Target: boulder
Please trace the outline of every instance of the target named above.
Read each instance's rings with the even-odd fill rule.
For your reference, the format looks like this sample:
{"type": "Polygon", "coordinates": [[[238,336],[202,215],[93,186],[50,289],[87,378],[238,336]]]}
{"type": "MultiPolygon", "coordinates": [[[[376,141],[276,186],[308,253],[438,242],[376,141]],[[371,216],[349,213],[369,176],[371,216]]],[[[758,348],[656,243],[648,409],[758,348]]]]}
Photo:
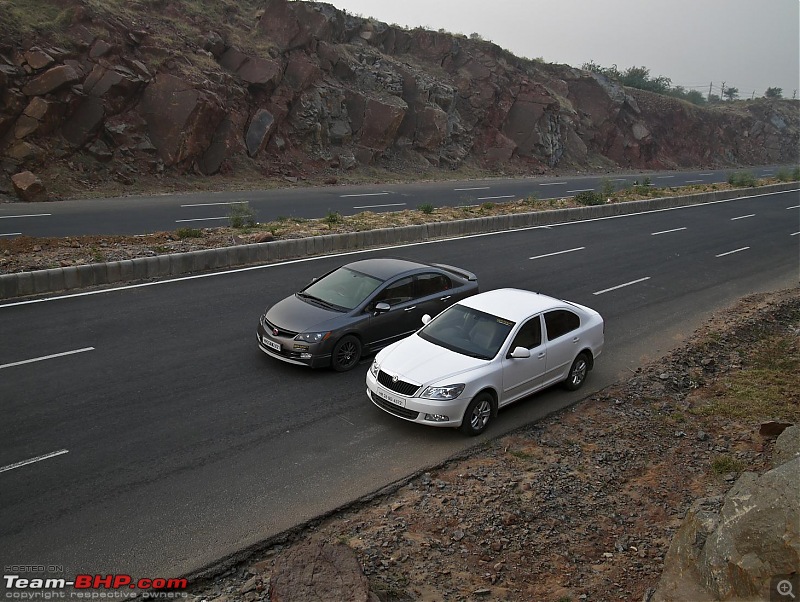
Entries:
{"type": "Polygon", "coordinates": [[[290,2],[286,0],[266,0],[264,11],[258,23],[258,29],[281,50],[291,50],[299,48],[306,48],[319,41],[340,41],[343,37],[345,29],[345,15],[330,5],[321,3],[290,2]]]}
{"type": "Polygon", "coordinates": [[[775,468],[800,456],[800,426],[795,425],[787,428],[780,434],[775,443],[772,461],[775,468]]]}
{"type": "Polygon", "coordinates": [[[743,473],[726,496],[720,512],[703,510],[702,501],[694,505],[674,538],[665,561],[665,568],[652,602],[664,602],[691,599],[696,600],[769,599],[774,576],[796,573],[800,564],[800,491],[796,485],[800,480],[800,457],[796,457],[760,476],[753,473],[743,473]]]}
{"type": "Polygon", "coordinates": [[[259,109],[253,117],[247,131],[245,140],[248,154],[252,157],[263,151],[269,141],[269,137],[275,124],[275,120],[272,114],[265,109],[259,109]]]}
{"type": "Polygon", "coordinates": [[[97,98],[89,96],[82,99],[77,108],[72,115],[67,118],[61,129],[63,136],[73,148],[82,148],[91,138],[95,136],[102,126],[105,115],[105,111],[101,100],[97,98]]]}
{"type": "Polygon", "coordinates": [[[266,86],[270,85],[275,86],[279,83],[282,76],[282,66],[276,61],[254,57],[247,57],[245,61],[240,65],[236,72],[242,80],[248,84],[260,86],[266,86]]]}
{"type": "Polygon", "coordinates": [[[46,190],[42,182],[36,175],[29,171],[25,171],[14,175],[11,179],[14,189],[19,198],[25,202],[37,202],[46,201],[48,197],[46,190]]]}
{"type": "Polygon", "coordinates": [[[55,92],[78,82],[81,78],[74,68],[68,65],[62,65],[52,68],[41,74],[25,85],[22,89],[23,93],[28,96],[40,96],[55,92]]]}
{"type": "Polygon", "coordinates": [[[55,59],[51,55],[37,47],[34,47],[24,53],[24,57],[27,64],[34,70],[40,70],[51,66],[55,63],[55,59]]]}
{"type": "Polygon", "coordinates": [[[364,147],[379,151],[385,150],[391,145],[408,109],[408,105],[401,98],[394,96],[387,96],[382,98],[371,98],[367,100],[364,112],[363,123],[360,130],[360,144],[364,147]]]}
{"type": "Polygon", "coordinates": [[[291,55],[285,71],[283,77],[286,84],[296,91],[302,91],[320,78],[321,71],[317,64],[308,57],[305,53],[296,52],[291,55]]]}
{"type": "Polygon", "coordinates": [[[292,547],[285,553],[277,558],[270,581],[269,596],[270,602],[317,602],[321,601],[352,602],[369,602],[374,599],[370,592],[368,582],[358,562],[355,552],[346,545],[317,540],[312,540],[292,547]]]}

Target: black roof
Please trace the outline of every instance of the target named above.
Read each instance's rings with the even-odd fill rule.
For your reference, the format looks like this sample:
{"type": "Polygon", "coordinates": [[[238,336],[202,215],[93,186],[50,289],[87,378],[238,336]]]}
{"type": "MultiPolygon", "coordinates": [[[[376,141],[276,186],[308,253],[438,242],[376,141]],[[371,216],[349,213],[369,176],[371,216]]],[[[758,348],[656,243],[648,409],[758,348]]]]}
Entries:
{"type": "Polygon", "coordinates": [[[344,267],[369,275],[384,281],[403,273],[423,268],[431,269],[433,267],[427,264],[398,258],[372,258],[358,261],[348,264],[344,267]]]}

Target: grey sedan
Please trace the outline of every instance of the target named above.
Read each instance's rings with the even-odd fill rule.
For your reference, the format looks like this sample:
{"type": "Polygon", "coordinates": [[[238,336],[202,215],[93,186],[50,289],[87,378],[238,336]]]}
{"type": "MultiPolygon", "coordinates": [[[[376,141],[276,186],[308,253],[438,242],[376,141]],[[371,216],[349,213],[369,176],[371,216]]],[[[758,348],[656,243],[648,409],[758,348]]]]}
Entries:
{"type": "Polygon", "coordinates": [[[467,270],[441,264],[428,264],[396,258],[376,258],[354,262],[338,268],[313,281],[300,291],[268,308],[261,317],[257,331],[259,349],[270,356],[289,363],[314,367],[331,367],[337,371],[351,370],[365,353],[372,353],[418,330],[423,314],[434,316],[458,301],[479,292],[477,277],[467,270]]]}

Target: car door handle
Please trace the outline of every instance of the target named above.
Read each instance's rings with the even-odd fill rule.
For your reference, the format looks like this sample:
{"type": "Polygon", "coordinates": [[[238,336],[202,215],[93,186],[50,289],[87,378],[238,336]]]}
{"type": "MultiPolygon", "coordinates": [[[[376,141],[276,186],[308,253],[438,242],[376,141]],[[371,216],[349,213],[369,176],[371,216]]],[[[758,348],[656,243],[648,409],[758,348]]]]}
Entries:
{"type": "Polygon", "coordinates": [[[412,307],[405,308],[404,311],[408,312],[409,311],[416,309],[416,306],[410,306],[412,307]]]}
{"type": "Polygon", "coordinates": [[[573,339],[573,343],[576,343],[580,341],[580,337],[574,337],[573,339]]]}
{"type": "Polygon", "coordinates": [[[449,299],[452,297],[450,295],[440,298],[440,301],[444,301],[449,299]]]}
{"type": "Polygon", "coordinates": [[[545,358],[546,356],[546,352],[542,352],[538,354],[538,358],[541,359],[545,358]]]}

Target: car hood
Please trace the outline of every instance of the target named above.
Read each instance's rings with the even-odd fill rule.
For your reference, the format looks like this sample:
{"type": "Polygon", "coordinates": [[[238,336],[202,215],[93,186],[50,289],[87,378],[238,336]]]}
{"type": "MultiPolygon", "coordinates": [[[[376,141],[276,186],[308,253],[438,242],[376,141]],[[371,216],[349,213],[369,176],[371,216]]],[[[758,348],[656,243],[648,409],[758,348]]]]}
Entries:
{"type": "Polygon", "coordinates": [[[431,343],[415,334],[388,347],[377,356],[381,369],[392,375],[397,375],[404,380],[422,384],[454,378],[463,373],[486,365],[488,361],[460,354],[431,343]]]}
{"type": "Polygon", "coordinates": [[[331,328],[334,324],[325,324],[345,315],[345,314],[318,306],[310,302],[306,302],[293,295],[282,300],[274,305],[267,311],[266,316],[269,322],[282,329],[300,333],[304,332],[326,330],[331,328]]]}

